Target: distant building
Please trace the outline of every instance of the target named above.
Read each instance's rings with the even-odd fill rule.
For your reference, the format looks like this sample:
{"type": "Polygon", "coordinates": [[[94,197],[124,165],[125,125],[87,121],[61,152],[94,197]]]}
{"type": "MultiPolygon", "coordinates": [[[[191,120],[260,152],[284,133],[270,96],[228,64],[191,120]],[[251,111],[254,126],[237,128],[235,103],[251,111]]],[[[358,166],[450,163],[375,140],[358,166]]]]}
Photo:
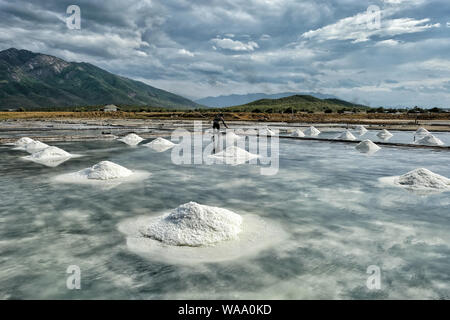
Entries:
{"type": "Polygon", "coordinates": [[[118,107],[112,104],[108,105],[106,105],[102,110],[105,112],[114,112],[118,111],[118,107]]]}

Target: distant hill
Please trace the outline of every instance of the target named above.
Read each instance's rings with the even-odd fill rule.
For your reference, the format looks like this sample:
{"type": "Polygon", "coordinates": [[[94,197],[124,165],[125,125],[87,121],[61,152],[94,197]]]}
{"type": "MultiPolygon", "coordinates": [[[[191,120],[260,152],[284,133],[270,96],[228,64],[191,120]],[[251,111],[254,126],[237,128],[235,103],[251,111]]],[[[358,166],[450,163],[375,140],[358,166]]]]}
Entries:
{"type": "Polygon", "coordinates": [[[140,106],[164,108],[190,109],[203,107],[190,100],[163,90],[158,89],[138,81],[115,75],[88,63],[82,63],[68,62],[53,56],[12,48],[0,52],[0,109],[17,108],[21,107],[30,108],[67,107],[100,105],[111,104],[133,106],[140,106]]]}
{"type": "Polygon", "coordinates": [[[225,95],[214,97],[208,97],[196,100],[194,101],[200,104],[210,107],[218,108],[234,106],[243,105],[255,101],[263,99],[278,99],[291,96],[298,95],[310,95],[322,99],[332,98],[336,98],[335,96],[318,93],[309,93],[287,92],[282,93],[272,94],[257,93],[241,95],[234,94],[230,95],[225,95]]]}
{"type": "Polygon", "coordinates": [[[256,111],[277,113],[280,112],[290,112],[286,109],[293,111],[325,111],[330,110],[334,112],[341,110],[353,111],[355,109],[359,111],[371,109],[370,107],[349,102],[335,98],[325,99],[316,98],[310,95],[295,95],[278,99],[263,99],[239,106],[235,106],[226,108],[224,109],[239,112],[247,112],[256,111]]]}

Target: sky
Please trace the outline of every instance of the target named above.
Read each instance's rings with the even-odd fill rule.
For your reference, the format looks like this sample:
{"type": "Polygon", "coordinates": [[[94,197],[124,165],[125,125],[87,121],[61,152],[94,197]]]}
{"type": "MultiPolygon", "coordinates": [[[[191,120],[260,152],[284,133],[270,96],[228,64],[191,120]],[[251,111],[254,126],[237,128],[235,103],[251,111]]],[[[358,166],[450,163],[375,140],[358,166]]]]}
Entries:
{"type": "Polygon", "coordinates": [[[44,0],[38,1],[0,0],[0,51],[12,47],[53,55],[69,61],[88,62],[107,70],[192,99],[229,94],[296,92],[317,92],[334,95],[346,100],[371,106],[450,107],[450,0],[182,0],[143,0],[139,1],[117,0],[44,0]],[[80,29],[69,28],[65,20],[71,15],[66,12],[68,5],[78,5],[81,13],[80,29]]]}

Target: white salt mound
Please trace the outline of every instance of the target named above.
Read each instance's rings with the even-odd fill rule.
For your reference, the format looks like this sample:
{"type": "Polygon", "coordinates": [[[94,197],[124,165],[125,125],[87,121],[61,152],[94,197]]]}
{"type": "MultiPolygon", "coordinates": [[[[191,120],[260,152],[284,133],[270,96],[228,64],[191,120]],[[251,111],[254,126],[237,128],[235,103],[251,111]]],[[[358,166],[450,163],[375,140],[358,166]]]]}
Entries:
{"type": "Polygon", "coordinates": [[[269,128],[263,128],[265,129],[260,129],[258,132],[259,135],[264,136],[274,136],[276,135],[274,131],[273,131],[269,128]]]}
{"type": "Polygon", "coordinates": [[[296,129],[292,134],[292,136],[299,137],[305,137],[305,134],[300,129],[296,129]]]}
{"type": "Polygon", "coordinates": [[[430,132],[426,129],[422,127],[418,129],[415,133],[416,136],[425,136],[430,134],[430,132]]]}
{"type": "Polygon", "coordinates": [[[418,140],[417,143],[418,144],[432,146],[443,146],[444,144],[440,139],[436,137],[431,134],[428,135],[418,140]]]}
{"type": "Polygon", "coordinates": [[[34,153],[40,151],[49,147],[48,145],[39,141],[35,140],[21,147],[19,147],[19,149],[24,150],[29,153],[34,153]]]}
{"type": "Polygon", "coordinates": [[[304,134],[308,136],[316,136],[320,134],[321,132],[313,126],[310,127],[304,131],[304,134]]]}
{"type": "Polygon", "coordinates": [[[378,137],[382,139],[388,139],[392,137],[393,137],[393,133],[392,135],[388,130],[384,129],[376,135],[378,136],[378,137]]]}
{"type": "Polygon", "coordinates": [[[23,137],[19,139],[14,143],[14,145],[19,147],[23,147],[34,141],[33,139],[27,137],[23,137]]]}
{"type": "Polygon", "coordinates": [[[78,176],[84,177],[88,179],[101,180],[108,180],[128,177],[132,175],[133,173],[131,170],[109,161],[103,161],[90,168],[85,169],[78,172],[78,176]]]}
{"type": "Polygon", "coordinates": [[[51,146],[42,150],[32,154],[30,157],[37,160],[51,160],[55,159],[68,158],[72,156],[72,155],[64,150],[57,147],[51,146]]]}
{"type": "Polygon", "coordinates": [[[168,140],[161,137],[159,137],[148,143],[144,145],[148,147],[149,147],[156,151],[161,152],[165,151],[175,146],[176,145],[172,142],[168,140]]]}
{"type": "Polygon", "coordinates": [[[356,138],[350,131],[346,130],[346,131],[340,134],[336,139],[346,140],[350,140],[351,141],[356,140],[356,138]]]}
{"type": "Polygon", "coordinates": [[[237,239],[241,229],[242,219],[240,215],[226,209],[202,205],[194,202],[190,202],[180,206],[167,215],[161,217],[141,232],[146,236],[172,246],[189,246],[193,247],[206,246],[220,242],[230,240],[237,239]]]}
{"type": "Polygon", "coordinates": [[[210,156],[211,157],[215,159],[221,160],[227,164],[241,164],[246,162],[252,159],[258,158],[259,156],[251,153],[243,149],[236,146],[229,146],[224,150],[210,156]]]}
{"type": "Polygon", "coordinates": [[[124,137],[117,140],[125,143],[128,145],[133,146],[138,145],[141,141],[145,140],[144,139],[137,135],[133,133],[131,133],[124,137]]]}
{"type": "Polygon", "coordinates": [[[440,175],[434,173],[427,169],[423,168],[419,168],[405,174],[396,178],[395,181],[398,184],[402,186],[414,189],[437,189],[439,190],[450,189],[450,179],[440,175]]]}
{"type": "Polygon", "coordinates": [[[374,153],[381,149],[381,148],[370,140],[365,140],[361,142],[354,148],[363,153],[374,153]]]}
{"type": "Polygon", "coordinates": [[[231,145],[235,142],[241,139],[241,137],[236,134],[235,133],[231,131],[229,133],[227,130],[225,137],[227,145],[231,145]]]}
{"type": "Polygon", "coordinates": [[[369,131],[362,125],[360,125],[355,128],[359,135],[363,135],[369,131]]]}

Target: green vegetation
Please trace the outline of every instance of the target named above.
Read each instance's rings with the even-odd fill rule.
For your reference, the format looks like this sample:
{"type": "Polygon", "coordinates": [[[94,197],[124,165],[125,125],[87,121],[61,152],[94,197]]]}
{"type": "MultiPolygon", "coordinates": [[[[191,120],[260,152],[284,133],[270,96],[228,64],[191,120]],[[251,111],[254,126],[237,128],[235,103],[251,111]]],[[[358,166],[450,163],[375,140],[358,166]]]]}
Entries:
{"type": "Polygon", "coordinates": [[[18,108],[22,107],[27,109],[52,108],[59,110],[69,107],[88,106],[102,106],[108,104],[114,104],[124,106],[134,106],[153,108],[181,109],[198,108],[202,106],[180,96],[147,85],[143,83],[115,75],[88,63],[75,63],[67,62],[58,58],[24,50],[9,49],[0,52],[0,109],[18,108]]]}
{"type": "Polygon", "coordinates": [[[276,113],[323,112],[329,113],[338,112],[358,112],[370,110],[370,107],[360,105],[337,99],[321,99],[308,95],[295,95],[293,96],[277,99],[265,99],[259,100],[243,105],[230,107],[222,109],[209,109],[215,111],[247,112],[260,113],[276,113]]]}

